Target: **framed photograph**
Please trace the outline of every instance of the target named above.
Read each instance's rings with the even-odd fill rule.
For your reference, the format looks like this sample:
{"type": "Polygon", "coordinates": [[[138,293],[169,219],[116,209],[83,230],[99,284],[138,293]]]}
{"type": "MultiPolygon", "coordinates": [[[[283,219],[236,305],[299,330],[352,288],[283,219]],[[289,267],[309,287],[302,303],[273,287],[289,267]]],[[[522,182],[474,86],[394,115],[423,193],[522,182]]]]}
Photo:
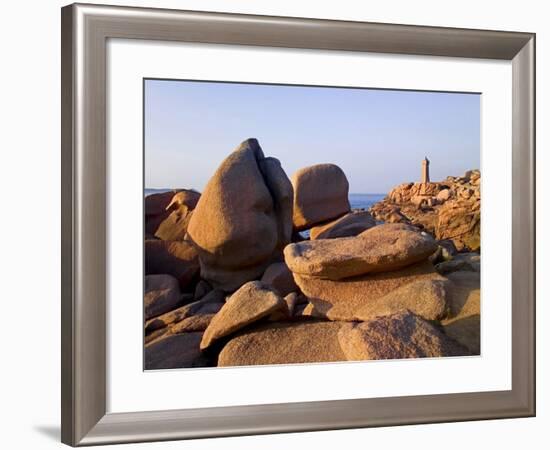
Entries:
{"type": "Polygon", "coordinates": [[[75,4],[62,8],[62,442],[73,446],[534,416],[535,412],[535,116],[535,35],[527,33],[75,4]]]}

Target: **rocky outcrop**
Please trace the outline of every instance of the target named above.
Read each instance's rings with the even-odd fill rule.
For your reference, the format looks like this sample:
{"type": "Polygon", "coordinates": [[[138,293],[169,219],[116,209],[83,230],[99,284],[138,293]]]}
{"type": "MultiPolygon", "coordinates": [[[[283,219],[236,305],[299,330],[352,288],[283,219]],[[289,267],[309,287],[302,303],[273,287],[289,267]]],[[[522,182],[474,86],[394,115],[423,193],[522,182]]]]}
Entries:
{"type": "Polygon", "coordinates": [[[431,357],[460,356],[469,355],[468,351],[431,324],[423,319],[409,312],[379,317],[369,321],[343,325],[338,334],[340,345],[347,359],[352,361],[367,360],[394,359],[431,357]]]}
{"type": "Polygon", "coordinates": [[[302,242],[288,245],[285,249],[285,260],[288,266],[294,274],[332,280],[336,280],[371,273],[392,271],[426,259],[437,250],[437,244],[431,236],[425,233],[421,233],[411,227],[401,224],[386,224],[374,227],[362,233],[358,237],[346,238],[326,239],[302,242]]]}
{"type": "Polygon", "coordinates": [[[299,169],[292,177],[294,192],[293,226],[298,231],[307,229],[313,226],[342,216],[350,211],[350,206],[348,198],[349,184],[344,172],[337,166],[333,164],[320,164],[299,169]]]}
{"type": "Polygon", "coordinates": [[[280,309],[287,309],[287,305],[279,295],[265,287],[261,282],[253,281],[245,284],[230,297],[222,308],[213,318],[205,332],[200,345],[201,350],[207,348],[216,340],[229,335],[242,328],[269,315],[274,312],[280,309]]]}
{"type": "Polygon", "coordinates": [[[189,242],[180,241],[145,240],[145,275],[165,274],[169,274],[177,279],[182,290],[185,291],[189,289],[193,280],[198,276],[199,270],[199,262],[197,252],[189,242]]]}
{"type": "Polygon", "coordinates": [[[296,323],[290,322],[266,324],[244,332],[230,340],[224,347],[219,355],[218,366],[241,366],[275,364],[282,364],[342,361],[346,359],[338,341],[338,332],[343,325],[337,322],[309,321],[296,323]]]}
{"type": "Polygon", "coordinates": [[[170,275],[163,274],[161,275],[149,275],[145,276],[144,301],[144,308],[145,319],[149,319],[174,309],[182,305],[182,297],[177,279],[170,275]]]}
{"type": "Polygon", "coordinates": [[[310,229],[310,239],[332,239],[336,238],[356,236],[372,227],[376,226],[376,222],[368,211],[353,211],[335,220],[328,223],[316,226],[310,229]]]}
{"type": "Polygon", "coordinates": [[[246,282],[259,278],[268,266],[290,240],[291,234],[291,212],[292,186],[277,160],[265,157],[256,139],[248,139],[224,160],[208,183],[194,211],[186,233],[199,253],[201,277],[212,285],[228,292],[233,291],[246,282]]]}
{"type": "Polygon", "coordinates": [[[383,201],[372,206],[369,210],[375,219],[388,222],[395,222],[411,224],[427,231],[440,240],[452,240],[459,251],[478,251],[480,247],[480,187],[481,175],[478,170],[467,171],[462,177],[447,177],[446,181],[425,183],[404,183],[393,189],[383,201]]]}

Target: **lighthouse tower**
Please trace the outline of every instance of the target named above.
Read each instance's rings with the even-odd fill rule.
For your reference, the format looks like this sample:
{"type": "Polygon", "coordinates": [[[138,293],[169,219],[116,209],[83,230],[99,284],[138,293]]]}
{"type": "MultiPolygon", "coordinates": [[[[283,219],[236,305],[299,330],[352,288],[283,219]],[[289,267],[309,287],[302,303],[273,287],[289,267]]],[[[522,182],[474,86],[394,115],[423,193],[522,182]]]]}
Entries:
{"type": "Polygon", "coordinates": [[[422,175],[421,182],[424,183],[428,183],[430,182],[429,171],[429,166],[430,162],[426,156],[422,162],[422,175]]]}

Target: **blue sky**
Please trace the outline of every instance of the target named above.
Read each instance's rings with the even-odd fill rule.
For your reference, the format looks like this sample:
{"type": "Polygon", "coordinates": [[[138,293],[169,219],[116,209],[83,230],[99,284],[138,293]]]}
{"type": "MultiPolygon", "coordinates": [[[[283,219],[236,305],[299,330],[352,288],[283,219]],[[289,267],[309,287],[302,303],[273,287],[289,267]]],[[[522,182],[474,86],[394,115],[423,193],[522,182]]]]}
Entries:
{"type": "Polygon", "coordinates": [[[299,168],[320,163],[333,163],[339,165],[347,175],[352,193],[386,193],[394,186],[403,182],[419,180],[421,159],[426,155],[430,160],[431,179],[436,181],[480,166],[480,95],[474,94],[288,86],[159,80],[145,80],[145,188],[194,188],[201,191],[222,160],[242,141],[250,137],[257,137],[266,155],[278,158],[289,177],[299,168]]]}

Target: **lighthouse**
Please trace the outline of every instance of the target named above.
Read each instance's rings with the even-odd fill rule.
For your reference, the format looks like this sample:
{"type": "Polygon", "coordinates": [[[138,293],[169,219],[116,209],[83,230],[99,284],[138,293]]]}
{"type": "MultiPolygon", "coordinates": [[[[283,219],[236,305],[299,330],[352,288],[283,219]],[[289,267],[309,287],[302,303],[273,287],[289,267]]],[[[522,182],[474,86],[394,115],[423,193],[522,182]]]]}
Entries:
{"type": "Polygon", "coordinates": [[[426,156],[422,162],[422,175],[421,182],[424,183],[428,183],[430,182],[429,171],[429,166],[430,162],[426,156]]]}

